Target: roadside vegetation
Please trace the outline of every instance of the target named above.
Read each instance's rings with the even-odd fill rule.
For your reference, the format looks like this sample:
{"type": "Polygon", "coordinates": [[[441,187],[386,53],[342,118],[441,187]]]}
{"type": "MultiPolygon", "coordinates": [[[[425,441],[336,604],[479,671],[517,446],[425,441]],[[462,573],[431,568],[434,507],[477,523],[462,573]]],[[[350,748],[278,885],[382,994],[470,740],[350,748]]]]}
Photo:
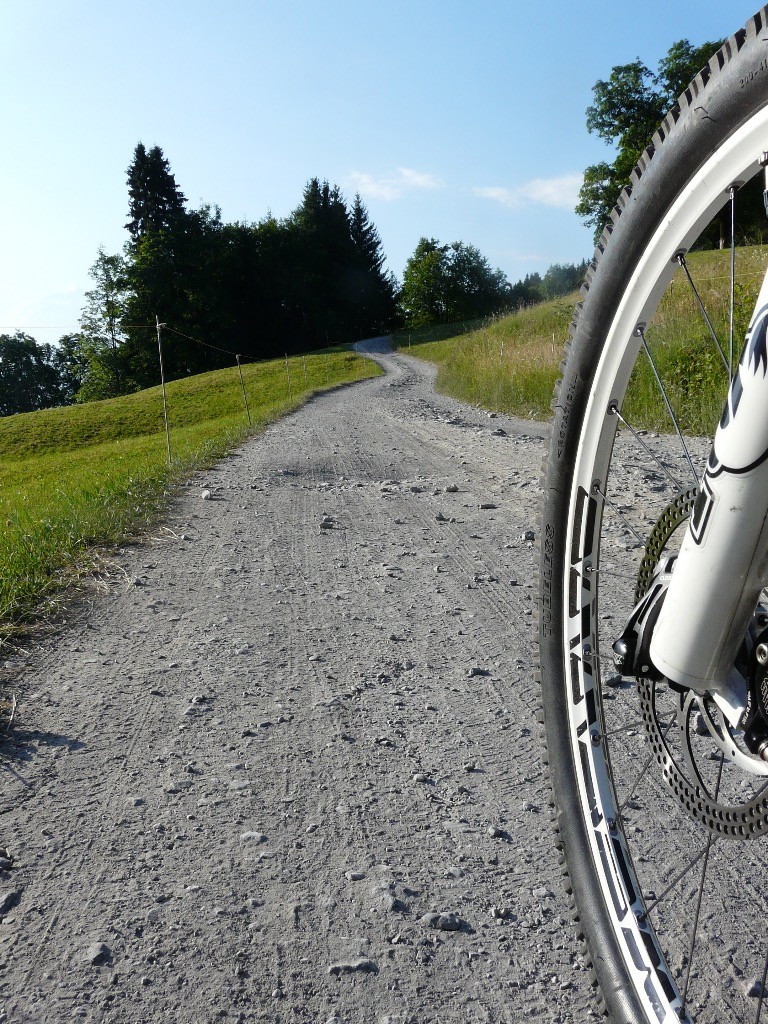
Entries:
{"type": "Polygon", "coordinates": [[[172,487],[197,469],[210,465],[249,435],[303,403],[310,395],[336,385],[378,375],[378,366],[346,349],[332,349],[286,360],[276,360],[241,367],[252,422],[249,426],[237,367],[172,381],[167,388],[172,460],[169,467],[161,388],[157,387],[122,397],[80,405],[21,414],[0,419],[0,516],[5,527],[0,535],[0,637],[9,635],[31,616],[39,614],[44,602],[98,562],[97,549],[116,545],[150,528],[168,502],[172,487]]]}
{"type": "MultiPolygon", "coordinates": [[[[397,348],[437,364],[437,390],[482,407],[528,418],[547,419],[558,368],[579,293],[542,303],[465,329],[463,324],[397,332],[393,339],[397,348]]],[[[683,428],[688,434],[710,434],[720,416],[726,380],[723,364],[704,323],[691,289],[680,270],[667,291],[646,336],[683,428]]],[[[688,264],[719,338],[727,351],[729,315],[729,251],[715,250],[688,254],[688,264]]],[[[750,246],[737,249],[737,280],[735,300],[735,343],[737,359],[762,279],[768,246],[750,246]]],[[[673,427],[663,407],[649,362],[641,358],[636,367],[624,411],[630,421],[649,430],[669,431],[673,427]]]]}

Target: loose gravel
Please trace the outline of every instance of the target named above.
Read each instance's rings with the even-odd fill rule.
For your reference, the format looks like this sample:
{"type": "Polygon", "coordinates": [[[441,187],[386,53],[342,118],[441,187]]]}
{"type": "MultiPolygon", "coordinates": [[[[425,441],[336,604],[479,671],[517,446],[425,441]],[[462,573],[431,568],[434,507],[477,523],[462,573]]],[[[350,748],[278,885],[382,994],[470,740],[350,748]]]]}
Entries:
{"type": "Polygon", "coordinates": [[[467,1024],[474,1022],[591,1022],[594,996],[572,939],[546,812],[547,798],[536,741],[531,615],[534,602],[534,540],[544,428],[471,408],[434,393],[430,368],[400,355],[379,352],[386,376],[318,397],[182,489],[157,536],[121,550],[108,589],[72,607],[59,631],[36,651],[6,661],[3,674],[18,695],[17,719],[0,746],[4,782],[0,806],[0,1021],[10,1024],[68,1021],[194,1024],[211,1021],[467,1024]]]}

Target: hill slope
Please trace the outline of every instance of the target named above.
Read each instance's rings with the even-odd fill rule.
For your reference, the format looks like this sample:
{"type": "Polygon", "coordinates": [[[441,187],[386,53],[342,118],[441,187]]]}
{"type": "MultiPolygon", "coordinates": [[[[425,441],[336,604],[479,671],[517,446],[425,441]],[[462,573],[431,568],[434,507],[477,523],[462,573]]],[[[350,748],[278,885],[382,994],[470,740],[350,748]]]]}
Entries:
{"type": "Polygon", "coordinates": [[[279,360],[243,366],[243,381],[248,400],[247,412],[237,367],[175,381],[167,386],[172,463],[169,467],[160,387],[110,400],[0,418],[0,514],[6,525],[0,537],[0,629],[38,610],[41,597],[54,593],[94,560],[93,545],[114,545],[135,531],[147,529],[167,500],[170,487],[201,465],[209,464],[243,438],[296,407],[318,390],[380,374],[378,366],[344,348],[283,361],[279,360]]]}
{"type": "MultiPolygon", "coordinates": [[[[562,352],[579,294],[575,293],[495,319],[470,331],[452,332],[450,327],[398,332],[396,347],[438,364],[436,387],[442,392],[483,407],[520,416],[547,419],[562,352]]],[[[702,319],[697,302],[681,270],[671,284],[648,331],[649,342],[685,431],[700,434],[708,434],[720,415],[722,399],[722,366],[702,319]]],[[[729,253],[723,250],[688,254],[689,267],[719,337],[727,337],[729,314],[729,253]]],[[[752,246],[737,250],[736,329],[737,349],[748,325],[768,256],[768,246],[752,246]]],[[[639,363],[631,388],[634,395],[626,409],[633,419],[648,429],[669,430],[671,425],[657,400],[655,384],[649,367],[639,363]]]]}

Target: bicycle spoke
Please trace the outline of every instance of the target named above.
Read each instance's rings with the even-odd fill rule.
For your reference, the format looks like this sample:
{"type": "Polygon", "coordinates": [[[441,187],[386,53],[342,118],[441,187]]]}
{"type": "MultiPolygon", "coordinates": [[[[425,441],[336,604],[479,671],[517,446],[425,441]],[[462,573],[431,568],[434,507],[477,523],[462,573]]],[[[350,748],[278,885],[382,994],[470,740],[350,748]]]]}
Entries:
{"type": "Polygon", "coordinates": [[[688,954],[688,958],[681,1002],[683,1011],[687,1001],[687,996],[698,929],[698,925],[704,886],[707,870],[709,858],[713,840],[713,836],[709,835],[704,856],[704,861],[694,917],[688,954]]]}
{"type": "Polygon", "coordinates": [[[758,1003],[755,1024],[760,1024],[760,1021],[764,999],[766,981],[768,978],[768,951],[767,949],[760,984],[760,990],[758,994],[758,1003]]]}
{"type": "Polygon", "coordinates": [[[702,315],[709,330],[710,334],[723,362],[724,367],[730,378],[730,366],[717,337],[716,332],[699,293],[690,273],[687,262],[683,253],[678,253],[677,259],[686,276],[702,315]]]}
{"type": "Polygon", "coordinates": [[[694,483],[698,487],[699,479],[683,435],[668,396],[649,348],[645,335],[644,325],[639,325],[637,329],[642,342],[643,348],[652,368],[653,373],[661,392],[668,413],[673,423],[685,457],[688,463],[694,483]]]}
{"type": "Polygon", "coordinates": [[[636,577],[629,573],[623,573],[613,570],[601,567],[598,569],[593,569],[592,572],[597,573],[604,577],[609,576],[613,578],[626,580],[634,583],[636,581],[636,577]]]}
{"type": "Polygon", "coordinates": [[[661,460],[650,448],[644,441],[642,437],[624,417],[617,406],[613,405],[611,410],[613,414],[617,415],[621,423],[630,431],[632,435],[645,451],[656,463],[671,482],[673,486],[680,490],[682,489],[682,485],[672,474],[661,460]]]}
{"type": "Polygon", "coordinates": [[[735,227],[736,187],[732,185],[730,189],[731,203],[731,239],[730,262],[730,300],[729,323],[729,357],[728,368],[729,380],[732,380],[733,374],[734,346],[735,289],[735,227]]]}
{"type": "Polygon", "coordinates": [[[639,719],[625,725],[607,731],[602,734],[604,739],[606,739],[634,729],[636,730],[642,728],[643,724],[642,719],[639,719]]]}
{"type": "MultiPolygon", "coordinates": [[[[655,758],[655,754],[651,753],[641,768],[628,794],[618,808],[619,815],[621,815],[629,802],[631,800],[649,769],[655,758]]],[[[665,737],[674,721],[674,715],[672,712],[668,717],[668,721],[665,722],[661,731],[665,737]]]]}
{"type": "MultiPolygon", "coordinates": [[[[681,1008],[684,1012],[686,1002],[698,930],[700,912],[710,853],[713,844],[714,836],[710,831],[708,836],[702,869],[701,879],[697,896],[697,900],[688,954],[688,959],[681,1003],[681,1008]]],[[[715,788],[715,799],[718,798],[724,760],[724,756],[721,752],[717,782],[715,788]]]]}
{"type": "Polygon", "coordinates": [[[664,899],[671,893],[678,884],[701,859],[706,854],[709,844],[708,843],[684,866],[663,891],[661,895],[656,898],[647,905],[641,919],[647,918],[648,915],[659,906],[664,899]]]}
{"type": "Polygon", "coordinates": [[[628,531],[632,533],[644,548],[647,542],[628,521],[621,511],[618,505],[609,499],[605,493],[600,488],[596,483],[593,488],[595,493],[599,494],[603,500],[616,514],[628,531]]]}

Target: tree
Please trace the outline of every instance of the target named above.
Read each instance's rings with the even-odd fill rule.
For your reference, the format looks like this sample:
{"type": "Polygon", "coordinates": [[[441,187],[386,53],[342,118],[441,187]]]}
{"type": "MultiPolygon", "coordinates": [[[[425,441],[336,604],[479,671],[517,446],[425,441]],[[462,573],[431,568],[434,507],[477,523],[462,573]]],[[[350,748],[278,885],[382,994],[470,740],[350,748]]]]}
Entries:
{"type": "Polygon", "coordinates": [[[124,333],[121,325],[125,315],[128,290],[127,270],[126,261],[119,255],[107,255],[103,247],[99,247],[96,260],[89,271],[89,275],[96,286],[85,294],[86,303],[81,313],[80,322],[82,333],[90,339],[100,341],[115,353],[124,339],[124,333]]]}
{"type": "Polygon", "coordinates": [[[665,115],[689,83],[721,45],[723,41],[709,41],[695,47],[687,40],[680,40],[672,45],[654,73],[638,58],[629,64],[614,66],[608,81],[598,80],[593,89],[594,102],[586,110],[588,130],[618,149],[613,163],[602,161],[586,168],[576,211],[595,231],[595,241],[599,238],[624,187],[629,186],[631,173],[665,115]]]}
{"type": "Polygon", "coordinates": [[[39,344],[33,337],[18,331],[12,335],[0,334],[0,415],[4,416],[67,404],[71,393],[62,377],[57,364],[56,349],[51,344],[39,344]]]}
{"type": "Polygon", "coordinates": [[[349,228],[355,254],[355,266],[353,270],[353,301],[357,307],[357,317],[362,329],[360,333],[378,333],[391,328],[397,319],[396,288],[393,276],[384,271],[385,259],[381,238],[358,194],[356,194],[349,217],[349,228]]]}
{"type": "Polygon", "coordinates": [[[423,237],[418,241],[413,254],[409,259],[404,270],[402,285],[399,297],[399,303],[406,325],[414,327],[426,326],[431,324],[447,322],[447,305],[445,300],[447,288],[447,245],[441,246],[436,239],[423,237]]]}
{"type": "Polygon", "coordinates": [[[349,220],[350,235],[361,263],[371,273],[381,274],[385,261],[380,235],[370,220],[367,210],[362,201],[359,193],[356,193],[349,220]]]}
{"type": "Polygon", "coordinates": [[[537,272],[527,273],[524,279],[518,281],[510,288],[510,307],[517,309],[527,307],[543,301],[545,297],[544,287],[541,275],[537,272]]]}
{"type": "Polygon", "coordinates": [[[123,364],[120,349],[126,338],[122,325],[126,313],[128,297],[128,267],[125,259],[119,255],[109,255],[100,246],[95,262],[88,272],[95,286],[84,295],[86,301],[80,316],[81,333],[67,336],[60,343],[60,350],[64,342],[68,367],[80,367],[77,401],[87,401],[112,397],[131,389],[126,385],[129,375],[123,364]]]}
{"type": "Polygon", "coordinates": [[[292,221],[302,240],[298,269],[302,286],[307,325],[311,345],[327,344],[329,339],[336,341],[350,341],[354,335],[354,318],[349,310],[353,303],[354,285],[352,280],[355,263],[355,250],[350,231],[348,212],[339,188],[313,177],[305,188],[301,203],[292,216],[292,221]]]}
{"type": "Polygon", "coordinates": [[[567,294],[580,288],[584,280],[588,264],[586,259],[579,264],[565,264],[555,263],[548,268],[541,283],[545,299],[553,299],[567,294]]]}
{"type": "Polygon", "coordinates": [[[135,148],[133,159],[127,170],[129,201],[129,220],[126,226],[133,241],[137,242],[148,233],[175,229],[184,213],[186,199],[179,189],[161,148],[156,145],[148,153],[141,141],[135,148]]]}
{"type": "Polygon", "coordinates": [[[385,271],[381,239],[358,195],[350,211],[338,187],[314,177],[306,184],[301,202],[290,217],[280,220],[269,215],[257,223],[223,224],[218,207],[207,204],[190,211],[160,147],[148,150],[139,142],[127,172],[129,203],[128,239],[122,256],[108,256],[101,248],[91,271],[94,287],[87,295],[81,318],[82,331],[68,340],[68,364],[80,374],[78,400],[106,397],[158,383],[156,316],[168,328],[162,333],[165,375],[170,379],[231,364],[234,351],[252,360],[346,342],[391,328],[397,318],[394,277],[385,271]]]}
{"type": "Polygon", "coordinates": [[[509,287],[505,276],[501,270],[492,270],[490,265],[475,246],[458,241],[450,244],[447,261],[448,271],[446,297],[446,310],[449,321],[478,318],[496,312],[508,302],[509,287]]]}
{"type": "MultiPolygon", "coordinates": [[[[201,286],[201,251],[212,218],[209,207],[192,214],[186,210],[185,197],[178,187],[161,148],[157,145],[147,152],[141,141],[135,149],[134,158],[127,171],[130,221],[125,225],[131,237],[126,247],[126,280],[128,293],[124,311],[128,324],[119,356],[125,370],[124,391],[159,383],[156,338],[153,328],[157,317],[186,334],[196,336],[209,326],[196,319],[190,324],[191,298],[201,286]]],[[[169,379],[211,368],[200,348],[178,335],[172,335],[164,349],[164,366],[169,379]]]]}
{"type": "Polygon", "coordinates": [[[80,395],[83,383],[89,373],[89,360],[84,338],[82,334],[76,332],[65,335],[59,338],[54,356],[54,361],[67,396],[67,402],[88,400],[80,395]]]}
{"type": "Polygon", "coordinates": [[[459,242],[441,246],[436,239],[421,237],[405,268],[399,303],[406,324],[414,327],[479,318],[496,312],[508,305],[510,297],[510,289],[505,276],[500,270],[494,271],[476,247],[459,242]]]}
{"type": "Polygon", "coordinates": [[[300,284],[305,339],[310,346],[352,340],[390,328],[397,317],[393,279],[384,272],[384,256],[379,235],[359,197],[350,212],[338,187],[312,177],[305,187],[301,204],[294,212],[287,227],[299,245],[296,271],[300,284]]]}

